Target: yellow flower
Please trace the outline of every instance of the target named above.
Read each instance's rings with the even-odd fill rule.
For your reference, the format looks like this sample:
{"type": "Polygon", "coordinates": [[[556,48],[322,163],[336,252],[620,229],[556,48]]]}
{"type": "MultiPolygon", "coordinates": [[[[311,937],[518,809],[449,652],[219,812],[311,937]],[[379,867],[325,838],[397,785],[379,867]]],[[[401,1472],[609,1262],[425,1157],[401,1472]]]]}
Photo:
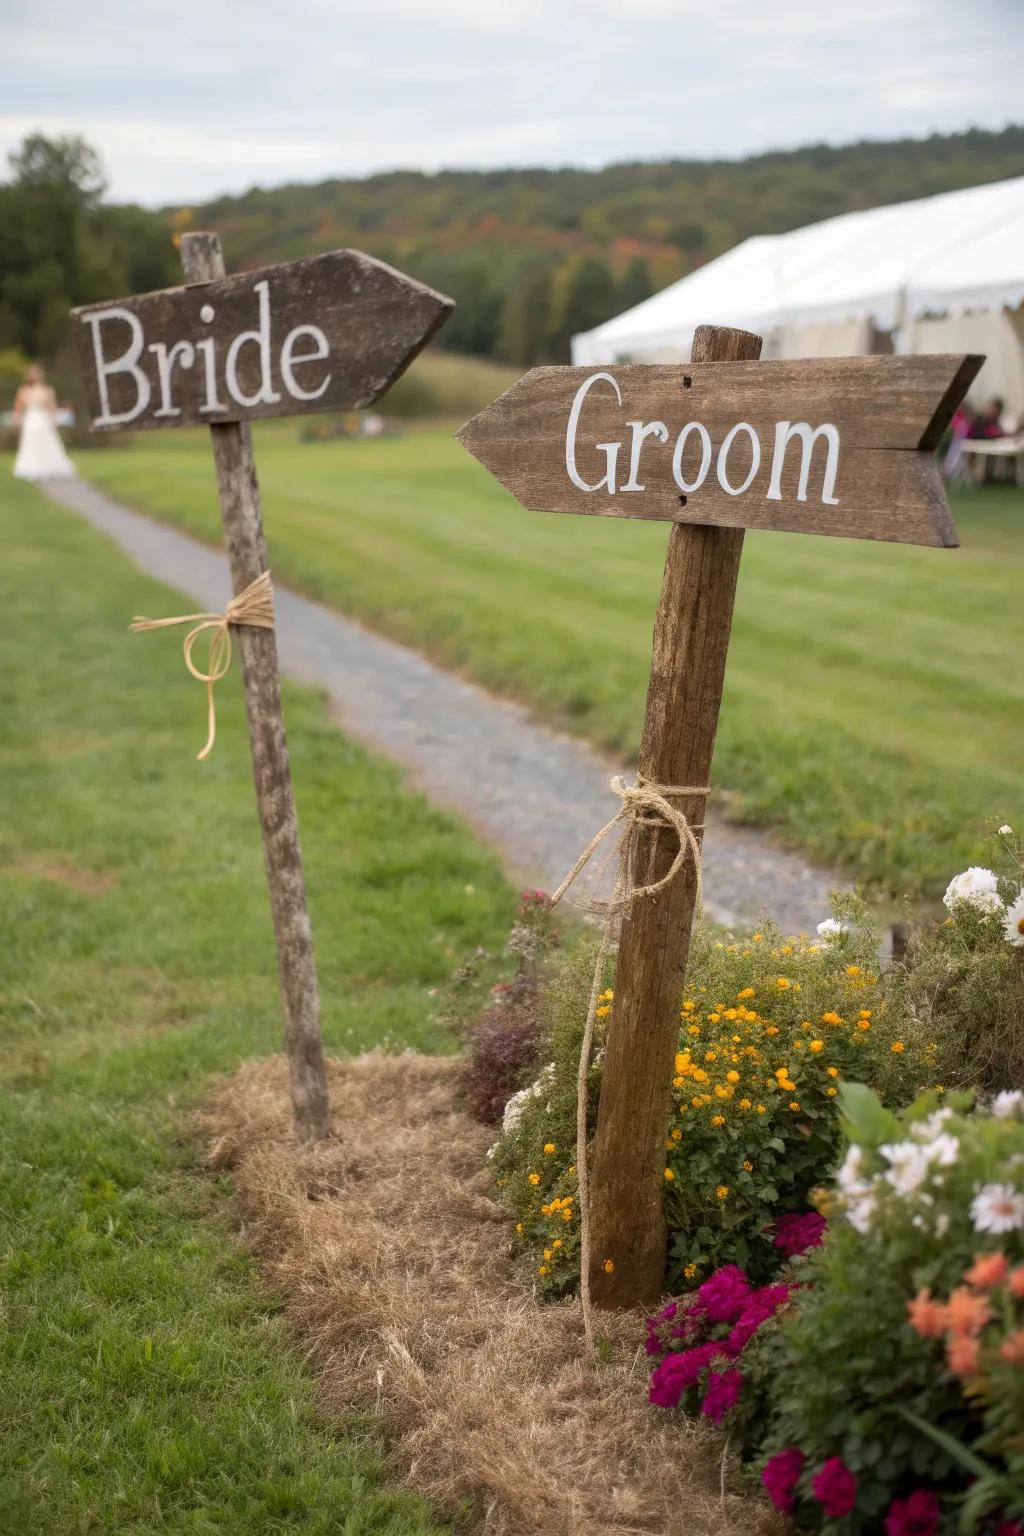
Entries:
{"type": "Polygon", "coordinates": [[[892,1043],[890,1049],[893,1054],[900,1054],[904,1052],[905,1048],[902,1042],[897,1040],[892,1043]]]}
{"type": "Polygon", "coordinates": [[[704,1060],[714,1062],[717,1058],[717,1053],[713,1050],[707,1050],[704,1056],[704,1060]]]}
{"type": "Polygon", "coordinates": [[[742,1098],[739,1102],[739,1107],[744,1110],[750,1110],[752,1106],[752,1101],[747,1098],[742,1098]]]}
{"type": "Polygon", "coordinates": [[[730,1090],[720,1084],[715,1086],[714,1092],[716,1097],[723,1100],[728,1099],[731,1095],[730,1090]]]}
{"type": "Polygon", "coordinates": [[[766,1108],[764,1104],[758,1103],[756,1106],[756,1113],[762,1115],[766,1113],[766,1108]]]}
{"type": "Polygon", "coordinates": [[[842,1023],[842,1017],[833,1011],[822,1013],[821,1018],[823,1023],[831,1025],[837,1025],[842,1023]]]}
{"type": "Polygon", "coordinates": [[[839,1070],[834,1066],[828,1066],[826,1069],[828,1077],[837,1078],[839,1075],[839,1070]]]}
{"type": "Polygon", "coordinates": [[[537,1270],[538,1275],[543,1276],[547,1275],[549,1271],[548,1266],[542,1264],[537,1270]]]}
{"type": "Polygon", "coordinates": [[[780,952],[784,957],[792,953],[792,946],[788,944],[784,944],[781,948],[780,952]]]}
{"type": "Polygon", "coordinates": [[[765,1031],[767,1035],[772,1036],[778,1035],[780,1033],[778,1026],[772,1025],[768,1025],[765,1031]]]}
{"type": "Polygon", "coordinates": [[[675,1179],[675,1174],[671,1168],[665,1168],[664,1175],[665,1180],[670,1182],[675,1179]]]}
{"type": "Polygon", "coordinates": [[[686,999],[683,1004],[683,1010],[687,1012],[692,1012],[696,1007],[695,1001],[691,999],[686,999]]]}
{"type": "Polygon", "coordinates": [[[610,1005],[604,1004],[606,1005],[599,1006],[595,1011],[595,1016],[599,1018],[605,1018],[611,1011],[610,1005]]]}
{"type": "Polygon", "coordinates": [[[557,1250],[562,1247],[562,1239],[555,1239],[552,1244],[552,1248],[557,1250]]]}
{"type": "Polygon", "coordinates": [[[726,1020],[731,1021],[736,1020],[739,1011],[734,1008],[727,1008],[724,1012],[724,1016],[726,1020]]]}
{"type": "Polygon", "coordinates": [[[684,1278],[689,1279],[693,1279],[697,1272],[697,1265],[694,1263],[690,1263],[684,1267],[684,1278]]]}
{"type": "Polygon", "coordinates": [[[699,1036],[700,1032],[700,1026],[692,1023],[688,1028],[688,1034],[692,1036],[699,1036]]]}
{"type": "Polygon", "coordinates": [[[827,1097],[832,1097],[836,1096],[837,1092],[836,1088],[833,1086],[829,1086],[826,1091],[827,1097]]]}
{"type": "Polygon", "coordinates": [[[871,1018],[872,1014],[872,1009],[861,1008],[859,1011],[861,1017],[867,1018],[871,1018]]]}
{"type": "Polygon", "coordinates": [[[682,1139],[682,1131],[679,1127],[672,1129],[671,1136],[672,1141],[677,1142],[682,1139]]]}
{"type": "Polygon", "coordinates": [[[790,1102],[788,1107],[792,1111],[798,1112],[800,1110],[800,1106],[797,1101],[790,1102]]]}
{"type": "Polygon", "coordinates": [[[554,1143],[549,1142],[544,1144],[543,1151],[545,1155],[551,1155],[556,1151],[556,1147],[554,1143]]]}
{"type": "Polygon", "coordinates": [[[862,1017],[857,1020],[857,1026],[859,1030],[864,1031],[870,1030],[871,1026],[870,1018],[862,1017]]]}
{"type": "Polygon", "coordinates": [[[692,1097],[690,1102],[692,1107],[699,1108],[702,1106],[702,1096],[697,1095],[692,1097]]]}
{"type": "Polygon", "coordinates": [[[809,1044],[809,1048],[812,1053],[818,1054],[824,1049],[824,1042],[820,1039],[813,1039],[809,1044]]]}
{"type": "Polygon", "coordinates": [[[516,1233],[521,1235],[524,1230],[524,1226],[522,1222],[517,1222],[515,1228],[516,1233]]]}
{"type": "Polygon", "coordinates": [[[748,986],[737,993],[737,999],[740,1000],[755,996],[755,988],[748,986]]]}
{"type": "Polygon", "coordinates": [[[763,942],[763,935],[759,932],[755,932],[752,936],[753,942],[763,942]]]}
{"type": "Polygon", "coordinates": [[[726,1119],[724,1115],[718,1114],[712,1117],[711,1122],[712,1126],[720,1127],[726,1124],[726,1119]]]}
{"type": "Polygon", "coordinates": [[[745,1171],[749,1172],[753,1172],[753,1165],[751,1161],[744,1159],[742,1166],[745,1171]]]}
{"type": "Polygon", "coordinates": [[[551,1260],[552,1256],[552,1251],[549,1247],[543,1251],[543,1257],[546,1262],[551,1260]]]}
{"type": "Polygon", "coordinates": [[[727,1072],[726,1077],[728,1082],[734,1084],[740,1082],[740,1073],[734,1069],[727,1072]]]}
{"type": "Polygon", "coordinates": [[[779,975],[776,979],[776,985],[781,990],[785,990],[789,988],[791,984],[788,978],[779,975]]]}
{"type": "Polygon", "coordinates": [[[711,1012],[708,1016],[710,1022],[717,1024],[720,1020],[721,1015],[717,1012],[711,1012]]]}
{"type": "Polygon", "coordinates": [[[564,1209],[562,1212],[562,1218],[564,1222],[569,1223],[572,1219],[572,1213],[571,1209],[564,1209]]]}
{"type": "Polygon", "coordinates": [[[724,1185],[719,1185],[716,1189],[716,1198],[722,1201],[726,1199],[729,1193],[729,1187],[724,1185]]]}
{"type": "Polygon", "coordinates": [[[861,968],[855,964],[849,964],[846,968],[846,973],[851,976],[858,976],[861,972],[861,968]]]}
{"type": "Polygon", "coordinates": [[[536,1187],[541,1182],[539,1173],[535,1172],[531,1172],[528,1176],[528,1181],[531,1185],[536,1187]]]}
{"type": "Polygon", "coordinates": [[[607,1274],[611,1274],[614,1270],[614,1263],[610,1258],[606,1258],[602,1265],[603,1270],[607,1274]]]}

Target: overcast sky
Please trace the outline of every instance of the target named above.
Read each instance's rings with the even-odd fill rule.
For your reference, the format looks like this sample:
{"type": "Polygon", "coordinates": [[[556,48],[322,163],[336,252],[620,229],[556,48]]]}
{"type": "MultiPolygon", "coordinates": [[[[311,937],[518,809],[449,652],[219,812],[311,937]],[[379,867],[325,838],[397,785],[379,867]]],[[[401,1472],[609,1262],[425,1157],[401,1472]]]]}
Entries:
{"type": "Polygon", "coordinates": [[[102,152],[114,197],[152,203],[191,203],[225,191],[397,167],[598,164],[633,158],[735,156],[822,140],[835,143],[1004,124],[1024,116],[1024,0],[512,0],[83,0],[0,0],[0,154],[30,131],[83,134],[102,152]]]}

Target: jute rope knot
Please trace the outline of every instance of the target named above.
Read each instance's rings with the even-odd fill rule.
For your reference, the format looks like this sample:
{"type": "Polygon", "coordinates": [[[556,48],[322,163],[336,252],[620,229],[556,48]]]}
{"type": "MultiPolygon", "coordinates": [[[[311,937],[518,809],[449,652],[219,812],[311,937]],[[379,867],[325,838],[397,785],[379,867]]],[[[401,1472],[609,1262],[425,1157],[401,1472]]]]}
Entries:
{"type": "MultiPolygon", "coordinates": [[[[676,879],[688,857],[693,859],[697,913],[703,910],[701,846],[697,833],[703,829],[703,823],[693,825],[671,799],[679,797],[707,797],[709,786],[661,786],[638,775],[636,784],[628,785],[622,776],[613,777],[610,786],[621,802],[617,812],[594,837],[551,898],[550,906],[558,905],[606,837],[622,823],[623,829],[618,845],[619,870],[611,899],[592,897],[582,909],[605,917],[595,965],[577,1075],[577,1133],[576,1154],[581,1222],[580,1289],[585,1341],[593,1347],[593,1327],[590,1288],[591,1242],[589,1220],[589,1179],[587,1133],[588,1080],[598,1003],[606,958],[614,933],[616,918],[640,901],[656,896],[676,879]],[[638,837],[651,828],[671,828],[678,840],[677,852],[665,876],[646,884],[636,884],[634,878],[638,837]]],[[[615,848],[602,867],[595,884],[599,888],[615,848]]]]}
{"type": "Polygon", "coordinates": [[[242,625],[272,629],[275,623],[274,602],[270,571],[265,571],[228,603],[223,614],[200,613],[156,619],[135,615],[130,626],[131,633],[142,632],[189,624],[194,626],[185,637],[183,644],[184,661],[189,673],[208,688],[208,734],[205,746],[197,755],[197,760],[204,761],[213,750],[216,734],[214,686],[229,670],[232,657],[231,625],[242,625]],[[205,631],[211,634],[206,672],[201,670],[193,660],[193,650],[198,639],[205,631]]]}

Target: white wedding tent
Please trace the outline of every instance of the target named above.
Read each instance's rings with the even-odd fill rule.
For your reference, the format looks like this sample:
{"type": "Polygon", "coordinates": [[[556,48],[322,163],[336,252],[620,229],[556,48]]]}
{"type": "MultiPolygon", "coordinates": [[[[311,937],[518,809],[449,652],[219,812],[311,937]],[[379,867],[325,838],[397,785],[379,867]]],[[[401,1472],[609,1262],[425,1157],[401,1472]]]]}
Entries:
{"type": "Polygon", "coordinates": [[[1003,396],[1008,414],[1024,416],[1024,176],[1002,182],[839,216],[781,235],[753,237],[635,307],[572,340],[573,362],[586,365],[633,361],[667,362],[688,360],[695,327],[702,323],[728,324],[756,331],[765,337],[764,357],[846,356],[870,353],[971,351],[985,353],[988,358],[971,391],[972,399],[1003,396]]]}

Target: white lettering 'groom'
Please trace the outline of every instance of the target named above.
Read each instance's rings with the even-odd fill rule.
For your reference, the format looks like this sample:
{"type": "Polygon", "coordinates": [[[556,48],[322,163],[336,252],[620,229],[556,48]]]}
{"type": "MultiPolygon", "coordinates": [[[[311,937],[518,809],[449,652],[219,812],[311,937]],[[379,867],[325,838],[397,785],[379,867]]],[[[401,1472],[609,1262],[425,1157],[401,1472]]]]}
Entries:
{"type": "Polygon", "coordinates": [[[144,345],[144,335],[141,323],[132,312],[119,306],[112,307],[90,313],[85,316],[92,332],[92,341],[101,410],[101,414],[96,418],[95,425],[105,427],[128,424],[143,412],[149,404],[151,389],[150,382],[138,364],[144,345]],[[131,374],[136,390],[135,402],[129,409],[118,413],[111,413],[107,383],[108,378],[117,374],[131,374]],[[101,330],[104,322],[121,321],[128,325],[131,339],[128,346],[120,356],[110,361],[105,358],[101,330]]]}
{"type": "Polygon", "coordinates": [[[586,379],[577,392],[573,401],[567,424],[565,458],[567,472],[572,483],[579,489],[590,492],[606,486],[610,495],[614,495],[616,487],[615,479],[617,462],[621,444],[617,443],[595,444],[596,450],[604,452],[606,461],[606,473],[598,482],[591,484],[585,481],[578,472],[575,455],[576,434],[583,403],[588,392],[599,381],[605,381],[611,384],[620,408],[622,404],[622,396],[618,384],[612,375],[606,372],[597,372],[586,379]]]}

